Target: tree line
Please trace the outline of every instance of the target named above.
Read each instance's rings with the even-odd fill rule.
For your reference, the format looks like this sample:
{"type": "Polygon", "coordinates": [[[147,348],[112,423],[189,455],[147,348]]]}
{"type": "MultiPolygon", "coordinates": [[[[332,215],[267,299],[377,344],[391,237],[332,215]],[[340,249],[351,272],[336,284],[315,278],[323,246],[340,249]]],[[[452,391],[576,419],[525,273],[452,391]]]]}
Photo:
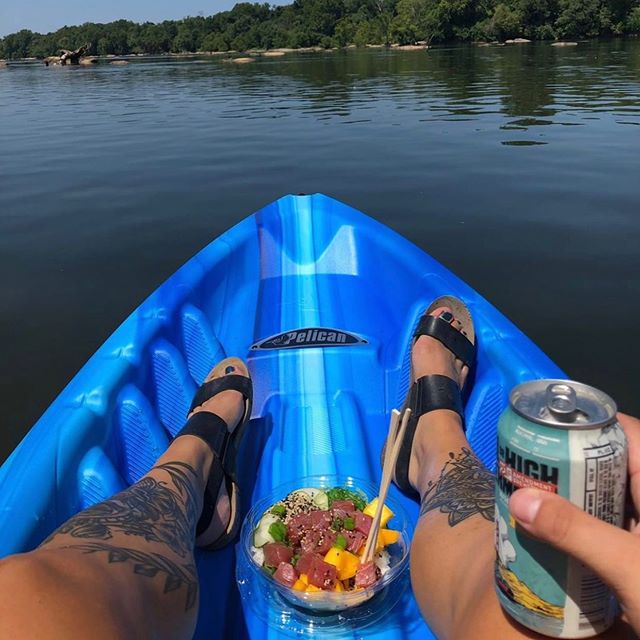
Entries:
{"type": "Polygon", "coordinates": [[[294,0],[293,4],[281,6],[243,2],[232,9],[209,16],[188,17],[177,21],[135,23],[122,19],[108,24],[87,23],[77,26],[66,26],[52,33],[40,34],[25,29],[0,39],[0,58],[15,59],[30,57],[42,58],[59,53],[60,49],[73,49],[90,42],[89,55],[156,54],[207,51],[242,51],[255,48],[343,47],[347,45],[437,43],[452,41],[489,41],[520,37],[536,40],[553,39],[571,39],[640,33],[640,0],[294,0]]]}

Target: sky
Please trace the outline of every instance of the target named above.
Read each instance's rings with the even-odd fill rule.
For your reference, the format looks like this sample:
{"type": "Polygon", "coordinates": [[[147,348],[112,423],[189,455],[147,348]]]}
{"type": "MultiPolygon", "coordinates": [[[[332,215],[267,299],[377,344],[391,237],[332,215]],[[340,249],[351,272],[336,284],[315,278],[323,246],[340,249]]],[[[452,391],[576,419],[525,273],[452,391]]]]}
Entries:
{"type": "MultiPolygon", "coordinates": [[[[157,22],[167,19],[179,19],[186,16],[209,15],[231,8],[238,0],[182,0],[178,2],[174,0],[111,0],[107,2],[99,2],[95,0],[63,0],[57,3],[50,0],[0,0],[0,37],[24,29],[29,29],[36,32],[45,33],[56,30],[65,25],[77,25],[86,22],[108,22],[123,18],[138,22],[150,21],[157,22]]],[[[270,0],[270,4],[287,4],[289,0],[270,0]]]]}

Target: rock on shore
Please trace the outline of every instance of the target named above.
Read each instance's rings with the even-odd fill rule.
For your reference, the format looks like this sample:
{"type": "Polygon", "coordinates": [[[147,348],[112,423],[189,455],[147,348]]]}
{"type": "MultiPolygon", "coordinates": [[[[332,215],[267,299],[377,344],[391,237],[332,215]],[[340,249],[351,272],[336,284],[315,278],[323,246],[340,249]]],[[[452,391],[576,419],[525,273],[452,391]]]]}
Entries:
{"type": "Polygon", "coordinates": [[[393,48],[403,51],[426,50],[430,47],[429,46],[425,44],[416,44],[412,45],[399,45],[393,48]]]}
{"type": "Polygon", "coordinates": [[[562,41],[558,42],[555,42],[551,44],[551,46],[558,47],[565,47],[576,46],[579,44],[576,42],[571,42],[562,41]]]}
{"type": "Polygon", "coordinates": [[[239,57],[237,58],[227,58],[222,61],[224,62],[238,64],[245,64],[255,62],[255,58],[251,57],[239,57]]]}

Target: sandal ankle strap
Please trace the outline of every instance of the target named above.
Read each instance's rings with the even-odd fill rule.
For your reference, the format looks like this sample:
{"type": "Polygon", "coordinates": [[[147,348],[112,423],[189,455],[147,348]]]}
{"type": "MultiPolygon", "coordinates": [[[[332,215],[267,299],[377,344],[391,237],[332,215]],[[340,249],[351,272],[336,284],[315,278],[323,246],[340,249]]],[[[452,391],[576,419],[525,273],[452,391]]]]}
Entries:
{"type": "Polygon", "coordinates": [[[445,409],[453,411],[461,417],[464,424],[464,416],[460,388],[454,380],[446,376],[437,374],[430,374],[417,379],[411,387],[408,406],[412,409],[412,418],[417,419],[426,413],[436,410],[445,409]]]}

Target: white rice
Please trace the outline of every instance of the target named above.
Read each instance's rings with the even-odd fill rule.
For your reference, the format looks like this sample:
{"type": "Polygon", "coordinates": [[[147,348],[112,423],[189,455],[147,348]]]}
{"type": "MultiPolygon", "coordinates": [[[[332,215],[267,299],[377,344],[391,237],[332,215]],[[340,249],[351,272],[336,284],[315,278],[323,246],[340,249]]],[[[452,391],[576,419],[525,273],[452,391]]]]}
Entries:
{"type": "Polygon", "coordinates": [[[380,571],[383,577],[390,569],[390,556],[388,551],[384,550],[375,556],[374,561],[376,565],[380,571]]]}
{"type": "Polygon", "coordinates": [[[264,562],[264,550],[261,548],[257,548],[251,545],[251,552],[252,558],[257,565],[261,567],[264,562]]]}

